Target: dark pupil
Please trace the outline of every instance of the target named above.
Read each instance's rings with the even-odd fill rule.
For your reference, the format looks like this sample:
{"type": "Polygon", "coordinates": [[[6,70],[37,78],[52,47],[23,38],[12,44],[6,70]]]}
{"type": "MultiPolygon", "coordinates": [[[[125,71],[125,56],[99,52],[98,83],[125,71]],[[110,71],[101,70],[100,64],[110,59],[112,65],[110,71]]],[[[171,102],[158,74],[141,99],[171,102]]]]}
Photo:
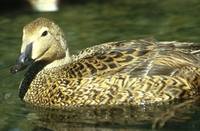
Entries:
{"type": "Polygon", "coordinates": [[[47,31],[44,31],[41,36],[45,36],[49,33],[47,31]]]}

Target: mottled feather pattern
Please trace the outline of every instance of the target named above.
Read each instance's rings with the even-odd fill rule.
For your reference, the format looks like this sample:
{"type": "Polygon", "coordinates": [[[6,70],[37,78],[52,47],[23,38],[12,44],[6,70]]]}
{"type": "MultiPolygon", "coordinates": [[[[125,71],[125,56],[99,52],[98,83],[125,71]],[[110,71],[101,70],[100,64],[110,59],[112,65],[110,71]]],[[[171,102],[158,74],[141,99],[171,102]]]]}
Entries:
{"type": "Polygon", "coordinates": [[[62,66],[49,69],[41,70],[33,80],[31,83],[29,88],[24,97],[24,100],[35,105],[56,108],[64,108],[70,106],[99,105],[135,105],[155,103],[169,101],[176,99],[184,99],[198,94],[200,82],[199,83],[200,75],[199,62],[195,55],[188,52],[195,49],[189,49],[190,46],[184,49],[177,47],[173,42],[168,44],[164,43],[162,44],[150,41],[142,40],[134,41],[129,41],[113,42],[95,46],[82,51],[77,55],[72,56],[72,62],[62,66]],[[190,78],[192,74],[195,78],[190,78]]]}

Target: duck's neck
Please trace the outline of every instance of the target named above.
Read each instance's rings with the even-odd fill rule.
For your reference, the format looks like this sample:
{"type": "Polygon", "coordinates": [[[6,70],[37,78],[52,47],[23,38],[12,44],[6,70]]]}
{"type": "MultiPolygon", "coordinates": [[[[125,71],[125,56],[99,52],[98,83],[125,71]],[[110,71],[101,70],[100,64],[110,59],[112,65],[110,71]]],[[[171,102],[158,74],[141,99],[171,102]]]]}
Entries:
{"type": "Polygon", "coordinates": [[[69,54],[69,52],[70,51],[66,50],[66,54],[64,58],[57,60],[52,61],[54,62],[42,61],[44,60],[34,62],[29,68],[27,72],[26,72],[24,76],[24,80],[21,83],[19,89],[19,96],[22,100],[24,96],[29,88],[30,85],[33,80],[39,72],[45,69],[50,69],[56,67],[61,66],[63,65],[71,62],[71,58],[69,54]]]}
{"type": "Polygon", "coordinates": [[[29,67],[29,68],[26,73],[25,72],[24,78],[21,82],[19,88],[19,96],[23,101],[23,98],[29,88],[30,85],[32,81],[41,70],[43,70],[43,68],[49,63],[45,61],[38,61],[34,63],[29,67]]]}
{"type": "Polygon", "coordinates": [[[52,62],[48,64],[44,67],[44,69],[48,69],[61,66],[67,64],[71,62],[71,58],[68,50],[67,48],[65,55],[66,56],[60,59],[56,60],[55,60],[52,62]]]}

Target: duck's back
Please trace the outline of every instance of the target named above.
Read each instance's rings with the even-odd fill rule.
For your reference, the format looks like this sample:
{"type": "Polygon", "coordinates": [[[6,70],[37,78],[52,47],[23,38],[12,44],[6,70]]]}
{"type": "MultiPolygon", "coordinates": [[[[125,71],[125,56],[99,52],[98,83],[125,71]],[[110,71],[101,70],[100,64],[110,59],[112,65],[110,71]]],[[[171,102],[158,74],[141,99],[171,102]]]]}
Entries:
{"type": "Polygon", "coordinates": [[[65,66],[64,70],[71,70],[74,74],[80,71],[84,70],[86,74],[79,72],[80,77],[84,77],[88,75],[93,75],[91,76],[100,75],[111,75],[116,73],[121,74],[125,74],[130,75],[133,77],[143,76],[145,75],[149,76],[156,75],[173,75],[173,73],[185,66],[198,67],[200,63],[200,61],[197,54],[192,54],[193,51],[200,49],[200,45],[195,45],[191,46],[190,44],[183,44],[176,42],[171,42],[163,44],[152,41],[140,40],[135,41],[126,41],[107,43],[95,46],[91,48],[88,48],[82,51],[77,55],[73,56],[73,62],[65,66]]]}
{"type": "Polygon", "coordinates": [[[188,97],[192,95],[198,94],[198,88],[200,84],[199,79],[199,58],[191,52],[200,49],[198,44],[193,46],[186,44],[181,45],[176,42],[161,44],[150,41],[140,40],[138,41],[127,41],[107,43],[89,48],[72,57],[72,63],[53,69],[44,70],[38,73],[36,77],[32,82],[24,98],[27,102],[42,106],[56,107],[61,108],[67,106],[96,105],[113,105],[118,104],[135,105],[147,103],[163,102],[169,100],[188,97]],[[40,87],[38,92],[39,85],[40,87]]]}

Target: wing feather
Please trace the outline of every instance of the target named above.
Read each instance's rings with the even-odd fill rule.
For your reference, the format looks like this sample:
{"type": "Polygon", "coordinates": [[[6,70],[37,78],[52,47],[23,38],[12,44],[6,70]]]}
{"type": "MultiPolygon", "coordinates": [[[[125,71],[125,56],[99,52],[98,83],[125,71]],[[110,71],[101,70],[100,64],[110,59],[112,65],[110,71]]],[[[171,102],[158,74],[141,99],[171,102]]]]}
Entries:
{"type": "Polygon", "coordinates": [[[87,76],[102,75],[112,75],[116,73],[122,74],[126,73],[135,77],[141,76],[164,75],[171,76],[181,68],[185,66],[199,66],[200,61],[198,57],[199,53],[195,53],[200,49],[200,45],[191,43],[169,42],[159,42],[143,40],[133,40],[131,41],[126,41],[114,42],[106,43],[89,48],[82,51],[77,55],[72,56],[73,62],[65,66],[66,70],[74,70],[74,72],[79,72],[82,74],[81,77],[87,76]],[[85,68],[81,69],[76,69],[77,65],[81,65],[85,68]]]}

